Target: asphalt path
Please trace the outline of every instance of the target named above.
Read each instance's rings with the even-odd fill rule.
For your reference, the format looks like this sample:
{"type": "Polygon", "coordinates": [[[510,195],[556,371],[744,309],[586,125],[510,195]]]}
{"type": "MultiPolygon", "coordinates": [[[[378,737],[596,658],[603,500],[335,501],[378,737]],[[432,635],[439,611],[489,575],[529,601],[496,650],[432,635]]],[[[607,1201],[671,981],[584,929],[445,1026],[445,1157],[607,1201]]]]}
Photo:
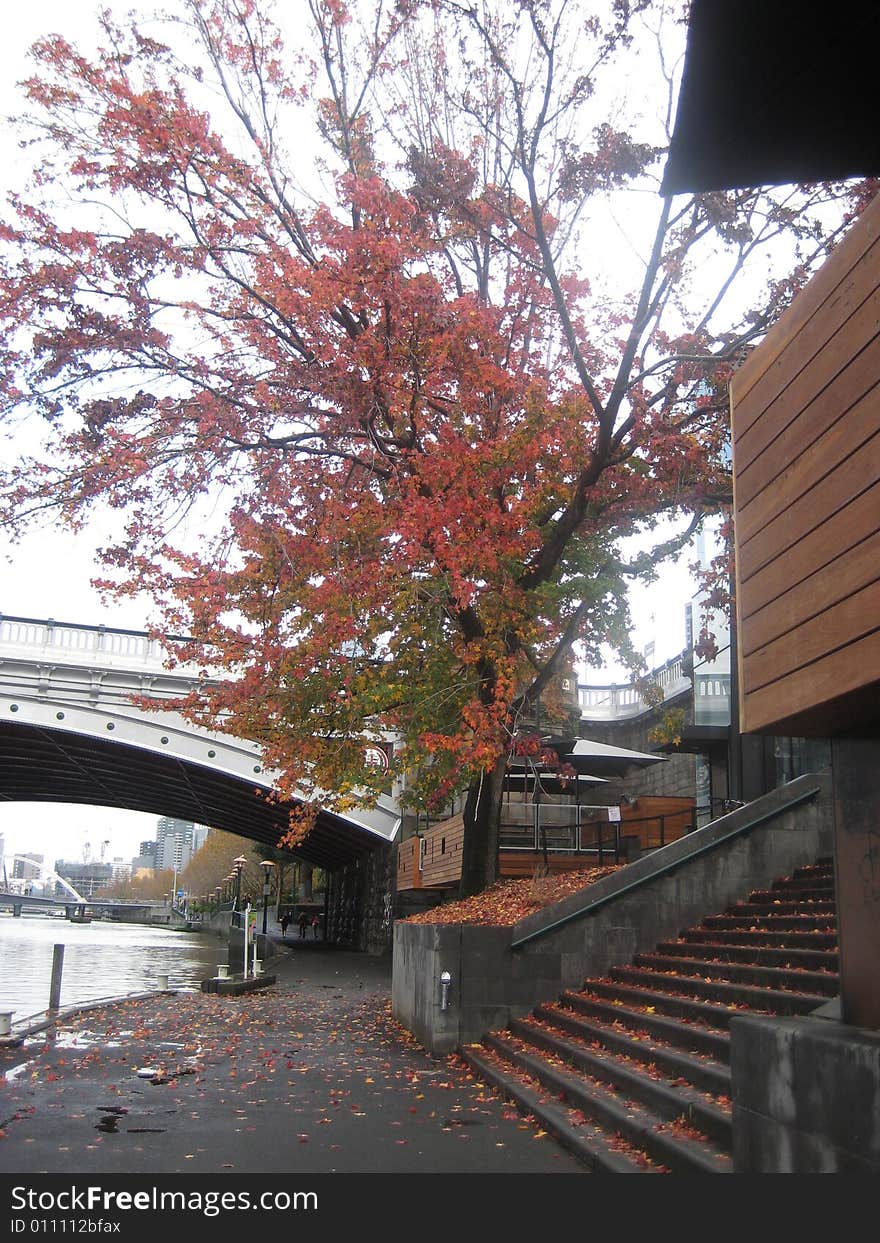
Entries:
{"type": "Polygon", "coordinates": [[[32,1037],[19,1049],[0,1052],[0,1174],[73,1174],[298,1175],[340,1173],[522,1174],[586,1173],[584,1166],[473,1076],[458,1057],[430,1057],[390,1015],[391,960],[336,949],[293,936],[266,969],[278,977],[273,986],[235,998],[181,990],[102,1006],[67,1016],[51,1032],[32,1037]]]}

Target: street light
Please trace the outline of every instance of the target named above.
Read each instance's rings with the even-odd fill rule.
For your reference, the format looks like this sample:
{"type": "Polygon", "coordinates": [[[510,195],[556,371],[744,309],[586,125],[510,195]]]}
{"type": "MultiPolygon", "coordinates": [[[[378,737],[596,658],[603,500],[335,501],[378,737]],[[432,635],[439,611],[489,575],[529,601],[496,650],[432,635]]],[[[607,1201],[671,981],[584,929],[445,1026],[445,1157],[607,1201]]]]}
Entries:
{"type": "Polygon", "coordinates": [[[241,887],[241,878],[242,870],[247,861],[246,856],[240,855],[233,861],[234,865],[235,887],[235,899],[234,910],[237,911],[240,905],[241,887]]]}
{"type": "Polygon", "coordinates": [[[273,861],[267,860],[262,860],[260,866],[264,869],[263,902],[262,932],[265,937],[267,930],[267,917],[268,901],[270,893],[270,879],[271,870],[275,865],[273,861]]]}

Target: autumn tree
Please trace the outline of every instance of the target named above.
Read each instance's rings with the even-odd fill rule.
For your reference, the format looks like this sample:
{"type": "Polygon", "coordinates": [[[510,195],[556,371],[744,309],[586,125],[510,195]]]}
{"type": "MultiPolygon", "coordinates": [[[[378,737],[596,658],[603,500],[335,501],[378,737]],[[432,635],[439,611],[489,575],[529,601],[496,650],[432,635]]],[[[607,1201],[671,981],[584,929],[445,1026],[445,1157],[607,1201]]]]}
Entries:
{"type": "Polygon", "coordinates": [[[194,853],[181,874],[182,884],[190,894],[201,895],[209,893],[234,871],[236,859],[243,858],[247,861],[241,867],[240,893],[242,898],[254,902],[261,901],[264,873],[259,864],[264,857],[277,859],[281,870],[295,862],[290,852],[258,846],[249,838],[211,828],[202,847],[194,853]]]}
{"type": "MultiPolygon", "coordinates": [[[[139,24],[102,16],[99,47],[89,55],[56,36],[39,42],[25,90],[30,115],[23,152],[35,159],[32,185],[13,198],[1,233],[4,417],[43,416],[47,443],[3,474],[3,520],[14,530],[47,511],[78,525],[98,501],[119,510],[119,539],[104,551],[108,589],[154,593],[157,625],[193,638],[177,655],[200,659],[214,676],[186,705],[192,718],[259,741],[287,796],[342,810],[399,781],[409,802],[441,808],[453,793],[467,792],[463,893],[494,879],[501,777],[516,732],[579,645],[589,658],[607,641],[628,652],[627,581],[654,571],[728,495],[726,378],[846,224],[849,187],[800,187],[663,200],[657,195],[683,29],[658,2],[307,0],[286,36],[259,0],[180,0],[171,21],[139,24]],[[389,772],[370,763],[370,743],[394,740],[389,772]],[[761,255],[785,244],[782,267],[768,268],[761,255]],[[637,535],[644,550],[628,558],[622,550],[637,535]]],[[[289,845],[309,830],[306,813],[292,826],[289,845]]]]}

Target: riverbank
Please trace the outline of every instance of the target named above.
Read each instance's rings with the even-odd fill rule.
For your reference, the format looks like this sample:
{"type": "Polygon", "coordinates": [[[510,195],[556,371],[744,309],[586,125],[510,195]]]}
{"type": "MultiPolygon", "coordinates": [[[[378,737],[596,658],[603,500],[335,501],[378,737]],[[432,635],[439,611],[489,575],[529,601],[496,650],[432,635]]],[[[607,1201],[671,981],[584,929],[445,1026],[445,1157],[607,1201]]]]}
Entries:
{"type": "Polygon", "coordinates": [[[390,960],[297,941],[277,944],[278,955],[265,965],[278,979],[273,987],[238,997],[172,991],[89,1009],[60,1019],[53,1033],[1,1054],[0,1172],[57,1174],[500,1173],[584,1173],[577,1161],[472,1077],[458,1057],[432,1058],[390,1016],[390,960]]]}
{"type": "Polygon", "coordinates": [[[69,921],[41,916],[7,916],[0,917],[0,1011],[12,1012],[13,1029],[18,1034],[45,1011],[50,1002],[50,989],[56,945],[64,946],[60,1004],[64,1008],[107,999],[155,991],[165,975],[174,986],[198,988],[201,980],[214,973],[219,962],[226,960],[226,942],[214,933],[177,931],[158,926],[100,921],[85,925],[72,925],[69,921]]]}

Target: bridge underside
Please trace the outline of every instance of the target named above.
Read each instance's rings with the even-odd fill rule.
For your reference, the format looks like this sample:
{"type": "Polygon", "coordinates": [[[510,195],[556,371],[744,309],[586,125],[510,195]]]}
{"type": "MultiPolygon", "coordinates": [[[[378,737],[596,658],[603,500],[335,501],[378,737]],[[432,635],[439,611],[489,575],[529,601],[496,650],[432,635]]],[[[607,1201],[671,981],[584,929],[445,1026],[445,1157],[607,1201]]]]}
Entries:
{"type": "MultiPolygon", "coordinates": [[[[276,846],[288,823],[289,805],[272,803],[250,783],[165,754],[157,754],[118,742],[105,742],[66,731],[25,724],[0,723],[0,802],[47,802],[100,805],[178,818],[238,834],[267,846],[276,846]]],[[[295,854],[331,872],[385,844],[385,838],[331,813],[321,812],[313,829],[295,854]]]]}

